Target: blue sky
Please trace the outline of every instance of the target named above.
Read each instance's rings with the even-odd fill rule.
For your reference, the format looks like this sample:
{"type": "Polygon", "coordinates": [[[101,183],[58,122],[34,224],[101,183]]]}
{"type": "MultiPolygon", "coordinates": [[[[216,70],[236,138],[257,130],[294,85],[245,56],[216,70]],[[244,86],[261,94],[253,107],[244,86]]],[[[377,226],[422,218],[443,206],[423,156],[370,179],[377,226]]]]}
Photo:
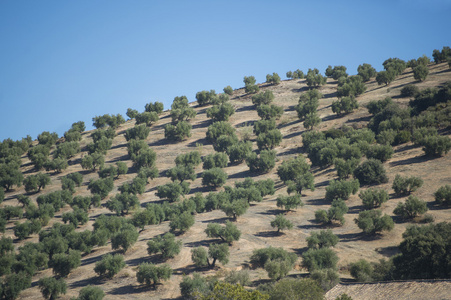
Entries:
{"type": "Polygon", "coordinates": [[[328,65],[346,65],[350,74],[355,74],[359,64],[370,63],[378,70],[382,70],[382,62],[390,56],[408,60],[425,54],[430,57],[433,50],[451,45],[451,0],[315,1],[195,1],[141,1],[92,0],[70,1],[44,0],[40,1],[24,0],[20,1],[2,0],[0,6],[0,141],[6,138],[19,139],[29,134],[34,140],[43,131],[57,132],[61,137],[73,122],[84,121],[88,129],[92,129],[92,117],[105,114],[125,114],[128,107],[143,111],[145,103],[159,101],[169,108],[175,96],[186,95],[190,101],[195,101],[195,92],[213,89],[220,93],[227,84],[236,89],[243,86],[243,76],[254,75],[258,82],[264,82],[267,73],[277,72],[284,79],[287,71],[299,68],[305,72],[310,68],[317,68],[323,73],[328,65]]]}

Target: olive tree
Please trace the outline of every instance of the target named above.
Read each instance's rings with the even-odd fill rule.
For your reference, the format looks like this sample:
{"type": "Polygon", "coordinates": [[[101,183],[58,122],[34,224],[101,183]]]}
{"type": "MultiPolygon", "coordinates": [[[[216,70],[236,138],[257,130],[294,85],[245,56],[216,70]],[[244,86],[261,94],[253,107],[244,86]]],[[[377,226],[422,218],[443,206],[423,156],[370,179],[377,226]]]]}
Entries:
{"type": "Polygon", "coordinates": [[[126,266],[124,259],[124,256],[120,254],[107,254],[102,256],[102,259],[95,264],[94,271],[100,276],[104,276],[109,279],[113,278],[118,272],[126,266]]]}

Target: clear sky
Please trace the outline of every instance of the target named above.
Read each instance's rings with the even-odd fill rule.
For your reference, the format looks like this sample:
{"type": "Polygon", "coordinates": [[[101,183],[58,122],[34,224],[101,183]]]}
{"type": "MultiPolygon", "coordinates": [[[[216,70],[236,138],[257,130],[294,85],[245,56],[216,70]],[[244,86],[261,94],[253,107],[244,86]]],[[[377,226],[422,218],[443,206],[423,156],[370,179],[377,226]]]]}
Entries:
{"type": "Polygon", "coordinates": [[[407,60],[426,54],[430,58],[433,50],[451,45],[451,0],[435,0],[277,1],[235,1],[195,0],[171,1],[134,0],[130,1],[102,0],[59,1],[53,0],[1,0],[0,5],[0,141],[6,138],[19,139],[29,134],[34,140],[43,131],[57,132],[61,137],[73,122],[84,121],[88,129],[92,129],[92,116],[121,113],[126,118],[127,107],[143,111],[145,103],[159,101],[169,108],[175,96],[186,95],[190,101],[195,101],[195,92],[213,89],[220,93],[227,84],[236,89],[243,86],[243,76],[254,75],[259,82],[264,82],[267,73],[277,72],[284,80],[287,70],[317,68],[323,73],[328,65],[346,65],[349,74],[355,74],[359,64],[370,63],[379,71],[385,58],[396,57],[407,60]]]}

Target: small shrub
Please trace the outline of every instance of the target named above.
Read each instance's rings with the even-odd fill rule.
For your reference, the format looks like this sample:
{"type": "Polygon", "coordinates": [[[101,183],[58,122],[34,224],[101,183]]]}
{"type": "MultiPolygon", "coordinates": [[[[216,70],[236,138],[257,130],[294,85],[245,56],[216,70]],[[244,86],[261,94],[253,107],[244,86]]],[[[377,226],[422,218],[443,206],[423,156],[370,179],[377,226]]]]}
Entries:
{"type": "Polygon", "coordinates": [[[428,210],[426,202],[418,198],[411,195],[408,198],[404,203],[399,202],[393,213],[406,219],[410,219],[414,218],[419,215],[423,214],[428,210]]]}
{"type": "Polygon", "coordinates": [[[276,155],[275,151],[271,150],[262,150],[259,157],[255,152],[253,152],[246,157],[246,163],[249,167],[251,172],[264,173],[266,173],[273,169],[275,165],[275,161],[276,155]]]}
{"type": "Polygon", "coordinates": [[[332,269],[336,270],[337,266],[338,258],[335,252],[329,248],[321,248],[319,249],[310,249],[303,253],[302,257],[303,259],[302,265],[307,268],[311,272],[323,269],[332,269]]]}
{"type": "Polygon", "coordinates": [[[386,214],[382,217],[382,212],[379,210],[368,210],[360,212],[358,218],[354,220],[357,225],[361,229],[367,234],[375,234],[382,231],[391,231],[394,227],[394,223],[392,218],[386,214]]]}
{"type": "Polygon", "coordinates": [[[320,223],[325,224],[331,224],[335,221],[338,221],[342,226],[345,222],[344,216],[348,211],[348,207],[347,207],[345,202],[341,199],[336,199],[338,200],[333,200],[331,206],[327,211],[325,210],[319,210],[315,212],[315,220],[320,223]]]}
{"type": "Polygon", "coordinates": [[[253,96],[252,97],[252,102],[255,106],[266,105],[270,105],[274,98],[274,95],[272,91],[271,90],[267,90],[264,92],[262,92],[253,96]]]}
{"type": "Polygon", "coordinates": [[[366,209],[372,209],[381,206],[381,204],[387,202],[389,198],[389,197],[388,193],[384,190],[380,189],[373,189],[371,188],[366,190],[359,193],[359,197],[361,198],[363,205],[366,209]]]}
{"type": "Polygon", "coordinates": [[[426,156],[436,157],[443,156],[447,154],[451,148],[451,140],[449,137],[445,136],[428,136],[430,137],[425,137],[422,141],[421,145],[423,146],[423,152],[424,150],[426,156]]]}
{"type": "Polygon", "coordinates": [[[410,97],[415,97],[420,91],[417,85],[410,84],[405,86],[401,89],[401,97],[405,98],[410,97]]]}
{"type": "Polygon", "coordinates": [[[357,193],[358,190],[360,186],[358,180],[351,180],[345,181],[341,180],[335,181],[336,180],[331,180],[328,187],[326,187],[326,194],[325,196],[326,200],[332,201],[336,199],[341,199],[345,200],[349,199],[350,195],[353,194],[357,193]]]}
{"type": "Polygon", "coordinates": [[[228,158],[227,154],[217,152],[219,153],[210,154],[203,158],[203,169],[208,170],[208,169],[217,168],[223,168],[227,166],[228,162],[228,158]]]}
{"type": "Polygon", "coordinates": [[[176,240],[174,234],[170,233],[167,233],[162,236],[158,236],[154,238],[147,242],[147,246],[148,246],[147,250],[149,255],[161,253],[163,259],[173,258],[180,253],[182,244],[182,240],[176,240]]]}
{"type": "Polygon", "coordinates": [[[434,194],[436,203],[447,206],[451,205],[451,186],[449,185],[444,185],[446,186],[441,186],[434,194]]]}
{"type": "Polygon", "coordinates": [[[143,284],[143,283],[149,286],[151,285],[155,287],[157,283],[163,280],[169,280],[173,272],[169,265],[165,264],[159,265],[157,266],[151,263],[143,263],[139,265],[138,272],[136,273],[137,279],[139,283],[143,284]]]}
{"type": "Polygon", "coordinates": [[[408,195],[413,192],[415,191],[423,185],[423,181],[421,178],[413,176],[409,177],[404,177],[398,174],[395,177],[392,187],[394,190],[396,195],[399,196],[408,195]]]}
{"type": "Polygon", "coordinates": [[[317,249],[326,247],[333,247],[337,244],[339,240],[337,236],[333,234],[332,230],[328,229],[329,230],[322,230],[318,232],[312,232],[310,236],[306,239],[309,248],[313,248],[317,249]]]}
{"type": "Polygon", "coordinates": [[[202,174],[202,185],[216,188],[219,187],[223,186],[227,180],[228,176],[221,168],[216,167],[204,171],[202,174]]]}
{"type": "Polygon", "coordinates": [[[276,228],[278,233],[282,230],[287,229],[292,229],[293,225],[293,223],[287,219],[285,218],[283,214],[278,214],[274,220],[270,222],[271,227],[276,228]]]}
{"type": "Polygon", "coordinates": [[[126,264],[125,263],[123,255],[118,254],[110,255],[112,254],[107,254],[103,256],[102,255],[102,259],[96,263],[94,270],[99,276],[104,276],[109,279],[113,278],[120,270],[124,268],[126,264]]]}
{"type": "Polygon", "coordinates": [[[228,86],[227,86],[223,89],[224,93],[225,93],[230,96],[234,95],[233,94],[233,89],[230,85],[228,86]]]}
{"type": "Polygon", "coordinates": [[[372,159],[368,159],[368,160],[364,162],[360,165],[354,170],[354,178],[358,179],[361,185],[370,184],[375,184],[386,183],[388,180],[385,169],[382,164],[379,160],[372,159]]]}

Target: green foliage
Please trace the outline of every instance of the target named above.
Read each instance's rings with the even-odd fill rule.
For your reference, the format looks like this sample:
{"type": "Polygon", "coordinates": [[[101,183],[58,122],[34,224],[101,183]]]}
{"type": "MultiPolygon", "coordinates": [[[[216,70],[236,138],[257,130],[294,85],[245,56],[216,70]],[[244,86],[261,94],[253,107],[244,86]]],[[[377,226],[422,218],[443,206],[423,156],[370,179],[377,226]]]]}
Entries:
{"type": "Polygon", "coordinates": [[[146,124],[140,124],[142,125],[137,125],[132,128],[126,130],[125,135],[126,140],[129,141],[133,139],[146,140],[150,132],[150,128],[147,127],[146,124]]]}
{"type": "Polygon", "coordinates": [[[337,114],[340,115],[343,113],[347,114],[352,112],[359,107],[357,100],[356,100],[353,95],[348,97],[343,97],[336,101],[333,101],[332,106],[332,111],[337,114]]]}
{"type": "Polygon", "coordinates": [[[190,180],[194,181],[196,177],[193,166],[191,165],[179,165],[181,166],[176,166],[168,170],[166,174],[173,181],[177,180],[182,182],[186,180],[190,180]]]}
{"type": "Polygon", "coordinates": [[[382,213],[380,210],[372,210],[360,211],[358,218],[354,220],[358,227],[363,230],[367,234],[374,234],[378,233],[382,231],[391,231],[394,227],[394,223],[392,218],[386,214],[382,217],[382,213]]]}
{"type": "Polygon", "coordinates": [[[312,112],[307,114],[304,119],[304,124],[303,124],[306,129],[312,130],[313,128],[321,123],[321,119],[318,114],[317,112],[312,112]]]}
{"type": "Polygon", "coordinates": [[[298,116],[300,120],[304,120],[307,115],[311,113],[315,113],[317,111],[319,104],[319,100],[324,96],[316,89],[312,89],[301,95],[299,99],[298,105],[295,106],[295,110],[297,111],[298,116]]]}
{"type": "Polygon", "coordinates": [[[241,235],[241,231],[239,230],[235,224],[229,221],[226,221],[226,225],[222,226],[216,223],[209,223],[205,231],[208,237],[215,238],[219,238],[224,242],[231,244],[234,241],[238,241],[241,235]]]}
{"type": "Polygon", "coordinates": [[[201,157],[199,152],[197,151],[192,151],[190,152],[177,155],[175,162],[177,166],[186,166],[190,165],[195,166],[199,165],[201,162],[201,157]]]}
{"type": "Polygon", "coordinates": [[[222,135],[235,135],[235,130],[228,122],[220,121],[216,122],[209,126],[206,135],[208,141],[213,143],[214,144],[217,139],[222,135]]]}
{"type": "Polygon", "coordinates": [[[421,142],[422,147],[423,145],[423,152],[424,150],[426,156],[434,157],[438,157],[443,156],[447,154],[451,148],[451,140],[449,137],[445,136],[427,136],[429,137],[425,137],[421,142]]]}
{"type": "Polygon", "coordinates": [[[29,192],[36,191],[34,192],[38,192],[42,189],[40,188],[45,188],[50,182],[50,176],[49,174],[45,174],[40,172],[41,173],[39,173],[35,175],[31,175],[25,178],[23,182],[26,191],[29,192]]]}
{"type": "Polygon", "coordinates": [[[17,273],[13,273],[8,275],[4,278],[1,286],[0,287],[0,294],[3,299],[10,300],[18,298],[21,291],[26,289],[31,286],[31,281],[32,279],[30,275],[25,272],[19,272],[17,273]]]}
{"type": "Polygon", "coordinates": [[[381,100],[373,100],[368,103],[367,106],[366,106],[370,114],[374,115],[378,114],[384,110],[387,106],[394,103],[392,99],[389,97],[387,97],[381,100]]]}
{"type": "Polygon", "coordinates": [[[279,129],[274,129],[265,133],[261,133],[261,134],[257,136],[257,145],[259,149],[259,150],[263,150],[272,149],[279,145],[282,140],[283,137],[279,129]]]}
{"type": "Polygon", "coordinates": [[[344,200],[340,199],[335,199],[337,200],[333,200],[331,206],[327,211],[323,210],[319,210],[315,212],[315,220],[320,223],[325,224],[331,224],[335,221],[338,221],[342,226],[345,222],[345,220],[343,216],[348,212],[348,208],[345,203],[344,200]]]}
{"type": "MultiPolygon", "coordinates": [[[[352,98],[364,93],[366,90],[366,86],[364,82],[362,77],[358,75],[347,77],[342,77],[338,79],[338,82],[337,95],[339,98],[344,97],[348,97],[352,98]]],[[[345,105],[346,104],[342,104],[343,107],[349,107],[349,104],[345,105]]]]}
{"type": "Polygon", "coordinates": [[[371,64],[364,63],[364,64],[358,66],[357,70],[359,75],[361,76],[364,82],[370,81],[369,80],[373,77],[375,77],[377,72],[376,71],[371,65],[371,64]]]}
{"type": "Polygon", "coordinates": [[[170,201],[171,202],[179,201],[181,196],[186,195],[189,191],[189,183],[187,182],[180,182],[177,180],[173,181],[175,182],[170,183],[160,186],[157,187],[157,191],[156,195],[161,199],[166,199],[170,201]]]}
{"type": "Polygon", "coordinates": [[[409,195],[411,193],[415,191],[423,185],[423,181],[421,178],[413,176],[409,177],[406,176],[404,177],[398,174],[397,174],[394,179],[392,187],[395,192],[397,196],[409,195]]]}
{"type": "Polygon", "coordinates": [[[94,142],[87,145],[87,149],[90,154],[97,153],[95,152],[105,155],[110,148],[111,150],[112,143],[112,139],[104,136],[103,136],[98,140],[97,140],[94,142]]]}
{"type": "Polygon", "coordinates": [[[179,254],[181,249],[182,244],[182,240],[176,240],[174,234],[170,233],[167,233],[162,236],[158,236],[148,241],[147,246],[148,246],[147,250],[149,255],[161,253],[162,258],[165,259],[172,258],[179,254]]]}
{"type": "Polygon", "coordinates": [[[324,299],[324,291],[316,281],[308,278],[304,279],[286,278],[280,280],[269,290],[270,300],[289,300],[293,299],[308,300],[320,300],[324,299]]]}
{"type": "Polygon", "coordinates": [[[66,294],[67,285],[63,279],[58,279],[51,277],[44,277],[40,279],[39,278],[38,285],[40,290],[44,298],[52,300],[57,298],[62,294],[66,294]]]}
{"type": "Polygon", "coordinates": [[[72,212],[66,212],[62,214],[62,220],[65,224],[68,222],[76,227],[78,227],[79,224],[82,225],[87,223],[89,219],[86,211],[80,208],[76,207],[72,212]]]}
{"type": "Polygon", "coordinates": [[[100,168],[104,165],[104,161],[105,161],[104,157],[105,156],[100,153],[96,152],[89,155],[82,157],[81,164],[82,168],[85,169],[89,170],[94,171],[98,168],[100,168]]]}
{"type": "Polygon", "coordinates": [[[145,111],[148,112],[154,112],[158,114],[158,115],[162,113],[164,109],[164,106],[162,102],[159,102],[157,101],[153,103],[151,102],[146,104],[145,107],[145,111]]]}
{"type": "Polygon", "coordinates": [[[203,169],[208,170],[208,169],[217,168],[223,168],[227,166],[228,162],[228,158],[227,154],[219,152],[216,153],[207,155],[203,159],[203,169]]]}
{"type": "Polygon", "coordinates": [[[381,84],[389,85],[396,77],[396,73],[392,70],[387,70],[385,71],[381,71],[377,73],[376,78],[378,85],[383,85],[381,84]]]}
{"type": "Polygon", "coordinates": [[[207,117],[212,119],[214,121],[212,122],[223,121],[228,121],[229,117],[235,113],[235,110],[233,106],[229,103],[222,103],[224,104],[215,105],[208,109],[207,108],[206,114],[207,112],[207,117]]]}
{"type": "Polygon", "coordinates": [[[411,84],[404,86],[401,90],[401,97],[405,98],[408,97],[414,97],[419,94],[420,90],[419,90],[418,86],[411,84]]]}
{"type": "Polygon", "coordinates": [[[103,199],[107,197],[109,193],[113,190],[114,186],[114,183],[112,178],[103,178],[95,180],[91,180],[89,184],[88,183],[88,188],[91,192],[93,194],[98,194],[103,199]]]}
{"type": "Polygon", "coordinates": [[[424,81],[428,75],[429,74],[429,70],[427,66],[423,65],[419,65],[413,68],[413,73],[414,79],[421,81],[424,81]]]}
{"type": "Polygon", "coordinates": [[[186,121],[196,116],[196,112],[193,108],[189,106],[187,97],[186,96],[183,96],[179,97],[175,97],[173,102],[171,106],[171,114],[172,122],[175,122],[186,121]]]}
{"type": "Polygon", "coordinates": [[[124,254],[127,250],[135,244],[138,238],[139,234],[138,232],[132,224],[125,224],[112,236],[111,240],[112,250],[121,249],[124,254]]]}
{"type": "Polygon", "coordinates": [[[293,267],[297,259],[297,255],[294,253],[288,252],[282,248],[275,248],[270,246],[270,247],[258,249],[253,250],[253,253],[250,258],[250,262],[252,266],[256,268],[261,267],[259,268],[264,268],[267,262],[275,260],[282,261],[286,261],[293,267]]]}
{"type": "Polygon", "coordinates": [[[170,229],[171,232],[175,232],[178,231],[182,233],[188,231],[191,226],[195,224],[195,218],[190,212],[186,211],[174,217],[173,217],[169,225],[170,229]]]}
{"type": "Polygon", "coordinates": [[[252,151],[252,143],[249,141],[241,141],[232,145],[227,148],[227,152],[231,164],[238,163],[242,163],[252,151]]]}
{"type": "Polygon", "coordinates": [[[393,212],[394,214],[406,219],[410,219],[414,218],[419,215],[423,214],[428,210],[427,205],[425,201],[411,195],[412,196],[409,196],[405,203],[399,202],[394,211],[393,212]]]}
{"type": "Polygon", "coordinates": [[[69,190],[72,194],[75,193],[75,187],[80,187],[82,182],[83,182],[83,175],[78,172],[73,172],[75,173],[71,173],[63,177],[61,177],[62,190],[69,190]]]}
{"type": "Polygon", "coordinates": [[[234,199],[231,201],[225,201],[220,205],[220,209],[229,217],[233,218],[236,221],[237,217],[243,215],[247,210],[249,206],[249,202],[244,199],[240,198],[242,199],[234,199]]]}
{"type": "Polygon", "coordinates": [[[182,282],[179,284],[182,296],[185,299],[194,299],[200,295],[206,294],[212,291],[217,280],[215,277],[202,277],[198,272],[193,272],[192,277],[187,276],[183,276],[182,282]]]}
{"type": "Polygon", "coordinates": [[[405,70],[407,66],[406,62],[398,58],[389,58],[383,62],[384,69],[388,71],[389,70],[393,71],[395,75],[396,76],[400,75],[405,70]]]}
{"type": "Polygon", "coordinates": [[[441,186],[434,194],[436,203],[447,206],[451,205],[451,186],[449,185],[444,185],[446,186],[441,186]]]}
{"type": "Polygon", "coordinates": [[[15,224],[14,231],[14,235],[20,240],[27,238],[32,234],[37,233],[40,231],[41,227],[40,221],[38,220],[28,221],[28,220],[23,223],[16,222],[15,224]]]}
{"type": "Polygon", "coordinates": [[[361,259],[356,262],[350,264],[350,270],[351,276],[357,280],[359,282],[368,282],[372,281],[372,276],[373,268],[371,264],[367,261],[363,259],[361,259]]]}
{"type": "Polygon", "coordinates": [[[228,176],[221,168],[216,167],[204,171],[202,174],[202,185],[215,188],[223,186],[227,180],[228,176]]]}
{"type": "Polygon", "coordinates": [[[273,73],[271,76],[271,74],[267,74],[266,77],[266,83],[272,84],[276,85],[280,83],[281,79],[279,75],[277,73],[273,73]]]}
{"type": "Polygon", "coordinates": [[[229,249],[228,244],[224,243],[222,244],[210,244],[208,251],[208,256],[206,249],[202,247],[196,247],[191,250],[192,255],[191,256],[192,260],[197,267],[204,267],[209,266],[207,267],[213,268],[218,260],[220,262],[224,265],[228,263],[229,253],[229,249]]]}
{"type": "Polygon", "coordinates": [[[139,200],[135,194],[127,193],[129,192],[125,192],[123,193],[119,193],[109,199],[106,203],[106,207],[111,211],[116,212],[117,215],[124,215],[128,214],[129,210],[134,209],[139,205],[139,200]]]}
{"type": "Polygon", "coordinates": [[[58,134],[55,132],[51,133],[47,131],[45,131],[40,134],[39,134],[37,138],[40,145],[44,145],[48,147],[50,147],[55,144],[58,139],[58,134]]]}
{"type": "Polygon", "coordinates": [[[134,119],[139,113],[137,110],[130,108],[128,108],[126,114],[130,119],[134,119]]]}
{"type": "Polygon", "coordinates": [[[325,196],[326,200],[332,201],[337,199],[341,199],[345,200],[349,199],[350,195],[352,194],[356,194],[360,186],[358,180],[346,180],[348,181],[340,180],[331,180],[328,187],[326,187],[326,194],[325,196]]]}
{"type": "Polygon", "coordinates": [[[369,189],[360,192],[359,195],[366,210],[367,209],[372,209],[381,206],[381,204],[387,202],[389,198],[389,194],[385,191],[386,190],[369,188],[369,189]]]}
{"type": "Polygon", "coordinates": [[[100,276],[104,276],[109,279],[113,278],[118,272],[126,266],[124,259],[124,256],[120,254],[107,254],[102,256],[102,259],[95,264],[94,271],[100,276]]]}
{"type": "Polygon", "coordinates": [[[264,104],[257,106],[257,110],[258,116],[262,119],[268,120],[271,119],[280,119],[280,118],[283,113],[283,108],[279,106],[277,106],[273,104],[270,105],[264,104]]]}
{"type": "Polygon", "coordinates": [[[58,253],[53,256],[50,262],[53,269],[54,274],[60,277],[66,277],[74,269],[81,265],[81,255],[79,251],[73,250],[69,250],[68,254],[62,253],[58,253]]]}
{"type": "Polygon", "coordinates": [[[256,93],[259,91],[259,87],[256,83],[256,80],[254,76],[245,76],[243,80],[243,81],[245,84],[245,92],[251,94],[256,93]]]}
{"type": "Polygon", "coordinates": [[[354,177],[360,181],[360,185],[371,184],[375,184],[386,183],[388,180],[385,169],[382,164],[379,160],[369,159],[358,166],[354,171],[354,177]]]}
{"type": "Polygon", "coordinates": [[[262,173],[266,173],[273,169],[275,165],[276,152],[273,150],[262,150],[259,156],[254,152],[248,155],[246,159],[246,163],[250,169],[251,172],[262,173]]]}
{"type": "Polygon", "coordinates": [[[310,276],[310,278],[314,280],[321,286],[324,291],[327,291],[331,289],[340,282],[340,277],[337,271],[333,269],[321,269],[319,270],[313,271],[310,276]]]}
{"type": "Polygon", "coordinates": [[[293,223],[287,219],[285,218],[283,214],[278,214],[274,220],[270,222],[271,227],[276,228],[277,228],[277,232],[279,232],[282,230],[288,229],[292,229],[293,227],[293,223]]]}
{"type": "Polygon", "coordinates": [[[77,300],[101,300],[104,298],[105,294],[103,290],[100,287],[88,285],[88,286],[82,288],[79,293],[77,300]]]}
{"type": "Polygon", "coordinates": [[[191,248],[191,258],[194,264],[198,267],[205,267],[209,265],[208,256],[206,249],[202,247],[191,248]]]}
{"type": "Polygon", "coordinates": [[[147,148],[139,151],[137,155],[133,157],[132,158],[135,167],[139,168],[146,167],[150,168],[154,166],[156,159],[156,153],[153,149],[149,148],[147,148]]]}
{"type": "Polygon", "coordinates": [[[261,134],[261,133],[265,133],[271,130],[276,129],[276,124],[275,119],[271,119],[265,120],[267,119],[264,119],[254,122],[253,131],[257,136],[261,134]]]}
{"type": "Polygon", "coordinates": [[[216,97],[216,93],[215,90],[213,90],[207,91],[206,90],[196,93],[196,99],[198,103],[200,106],[204,106],[210,104],[211,104],[213,98],[216,97]]]}
{"type": "Polygon", "coordinates": [[[333,67],[329,65],[325,72],[325,75],[330,78],[334,78],[332,79],[337,80],[341,77],[347,77],[348,75],[346,72],[347,68],[344,66],[334,66],[334,68],[331,68],[333,67]]]}
{"type": "Polygon", "coordinates": [[[277,207],[282,207],[287,211],[298,208],[300,206],[301,208],[304,204],[301,200],[301,196],[300,194],[296,194],[291,196],[287,196],[279,195],[277,198],[277,207]]]}
{"type": "MultiPolygon", "coordinates": [[[[146,176],[142,175],[143,176],[137,176],[130,182],[125,183],[117,189],[123,194],[134,194],[132,195],[140,194],[144,193],[146,184],[147,182],[147,177],[145,177],[149,174],[146,174],[146,176]]],[[[151,170],[155,168],[153,168],[147,171],[152,172],[154,172],[151,170]]]]}
{"type": "Polygon", "coordinates": [[[20,187],[22,184],[23,180],[23,176],[19,168],[20,168],[20,164],[12,161],[8,163],[4,163],[0,164],[0,186],[4,187],[7,192],[15,185],[15,186],[20,187]]]}
{"type": "Polygon", "coordinates": [[[263,294],[258,291],[249,291],[245,289],[245,288],[238,284],[233,284],[222,282],[217,282],[215,285],[213,290],[205,293],[195,299],[204,300],[208,300],[212,299],[216,300],[225,299],[224,297],[227,297],[227,299],[233,299],[256,300],[267,300],[268,296],[263,294]]]}
{"type": "Polygon", "coordinates": [[[323,269],[332,269],[336,270],[337,266],[338,258],[335,252],[329,248],[323,247],[324,248],[315,249],[311,248],[304,252],[302,256],[303,260],[302,265],[307,268],[311,272],[323,269]]]}
{"type": "Polygon", "coordinates": [[[337,174],[340,180],[348,179],[351,174],[352,174],[359,163],[360,159],[352,158],[347,160],[340,158],[336,158],[334,161],[335,168],[337,172],[337,174]]]}
{"type": "Polygon", "coordinates": [[[448,250],[451,245],[451,223],[441,223],[422,226],[416,226],[408,227],[403,234],[403,240],[399,246],[400,254],[393,259],[394,267],[394,275],[395,279],[428,279],[449,278],[451,274],[449,267],[450,259],[448,250]]]}
{"type": "Polygon", "coordinates": [[[316,249],[323,248],[333,247],[337,244],[339,240],[337,236],[333,234],[332,230],[328,229],[329,230],[322,230],[318,232],[312,232],[310,236],[306,240],[308,244],[308,248],[312,248],[316,249]]]}
{"type": "Polygon", "coordinates": [[[253,96],[252,97],[252,103],[257,107],[261,106],[262,105],[267,105],[271,104],[275,97],[274,96],[273,92],[271,90],[267,90],[264,92],[260,92],[260,93],[253,96]]]}
{"type": "Polygon", "coordinates": [[[93,142],[96,142],[100,140],[104,137],[109,139],[113,139],[116,135],[116,134],[115,130],[111,128],[106,128],[108,129],[98,129],[94,131],[91,135],[93,142]]]}
{"type": "Polygon", "coordinates": [[[384,145],[374,144],[369,146],[365,154],[368,159],[376,159],[381,161],[382,162],[389,160],[392,156],[394,152],[392,147],[389,145],[384,145]]]}
{"type": "Polygon", "coordinates": [[[310,88],[314,87],[318,87],[325,84],[327,80],[327,78],[322,76],[319,72],[319,70],[315,68],[316,69],[309,69],[305,78],[306,78],[306,82],[307,84],[310,88]]]}
{"type": "Polygon", "coordinates": [[[227,86],[223,89],[224,93],[230,96],[234,95],[233,94],[233,89],[230,85],[228,86],[227,86]]]}
{"type": "Polygon", "coordinates": [[[114,115],[110,115],[106,114],[102,116],[97,116],[93,118],[92,117],[93,122],[93,126],[97,128],[97,129],[102,128],[103,128],[108,125],[109,126],[114,129],[115,129],[120,125],[124,123],[125,123],[125,119],[120,114],[114,115]]]}

